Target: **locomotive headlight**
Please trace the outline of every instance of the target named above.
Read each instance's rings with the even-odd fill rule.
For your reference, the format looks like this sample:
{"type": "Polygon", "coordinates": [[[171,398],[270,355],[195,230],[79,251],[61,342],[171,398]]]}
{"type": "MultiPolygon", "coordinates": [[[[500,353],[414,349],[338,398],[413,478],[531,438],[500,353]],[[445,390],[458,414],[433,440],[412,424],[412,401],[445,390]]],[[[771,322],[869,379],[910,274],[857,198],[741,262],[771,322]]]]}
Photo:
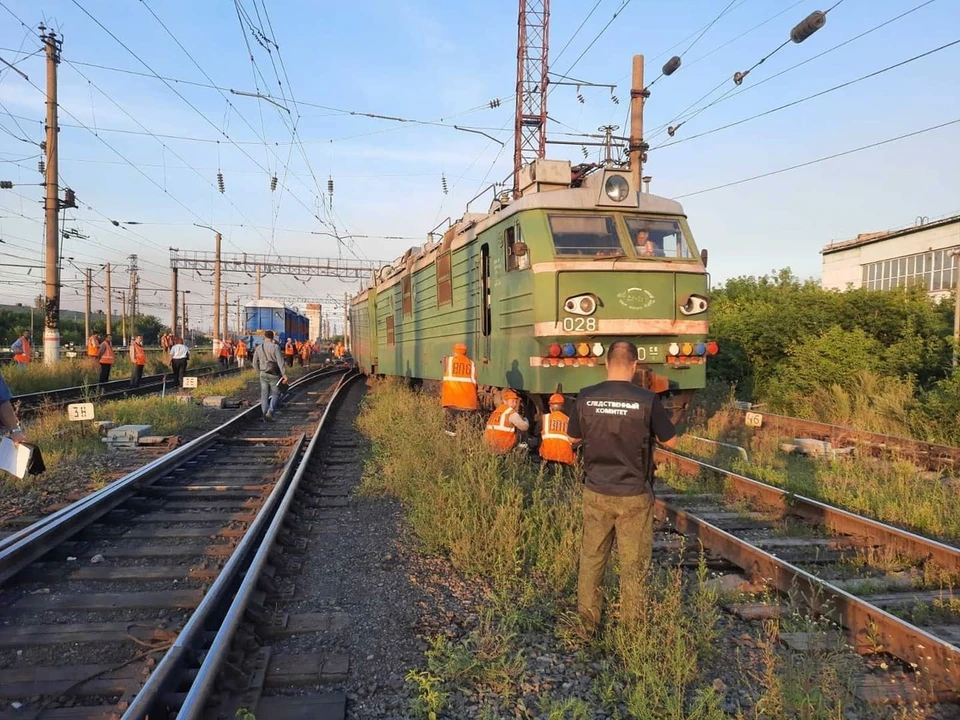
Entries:
{"type": "Polygon", "coordinates": [[[707,298],[696,294],[691,294],[686,299],[679,307],[681,313],[687,316],[699,314],[705,312],[708,308],[709,304],[707,298]]]}
{"type": "Polygon", "coordinates": [[[593,314],[596,310],[598,305],[597,298],[592,295],[582,295],[580,296],[574,296],[566,299],[564,303],[564,310],[569,313],[577,315],[588,316],[593,314]]]}
{"type": "Polygon", "coordinates": [[[629,185],[626,179],[620,175],[610,175],[606,180],[604,187],[605,192],[608,198],[615,202],[621,202],[628,197],[629,189],[629,185]]]}

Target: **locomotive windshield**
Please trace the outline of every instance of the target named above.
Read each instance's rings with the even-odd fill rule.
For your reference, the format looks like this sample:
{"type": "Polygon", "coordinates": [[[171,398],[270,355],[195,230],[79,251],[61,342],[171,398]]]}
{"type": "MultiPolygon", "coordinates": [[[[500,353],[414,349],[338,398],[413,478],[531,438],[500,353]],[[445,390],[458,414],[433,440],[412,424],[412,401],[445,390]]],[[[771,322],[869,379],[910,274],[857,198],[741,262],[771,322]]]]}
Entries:
{"type": "Polygon", "coordinates": [[[638,257],[642,258],[657,257],[688,259],[692,257],[691,250],[684,236],[679,222],[674,220],[656,219],[635,216],[625,218],[631,242],[638,257]]]}
{"type": "Polygon", "coordinates": [[[594,256],[607,256],[622,255],[623,251],[613,216],[579,215],[552,215],[548,217],[557,255],[594,256]]]}

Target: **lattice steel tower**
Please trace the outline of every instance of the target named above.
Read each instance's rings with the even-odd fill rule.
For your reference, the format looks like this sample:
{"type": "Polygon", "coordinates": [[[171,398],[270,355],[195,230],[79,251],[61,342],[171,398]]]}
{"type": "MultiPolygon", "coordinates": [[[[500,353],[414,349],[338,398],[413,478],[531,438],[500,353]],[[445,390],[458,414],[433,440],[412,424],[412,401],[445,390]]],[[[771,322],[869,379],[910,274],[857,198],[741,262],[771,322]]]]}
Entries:
{"type": "Polygon", "coordinates": [[[520,167],[545,156],[547,113],[549,0],[519,0],[515,138],[514,171],[514,190],[516,195],[520,167]]]}

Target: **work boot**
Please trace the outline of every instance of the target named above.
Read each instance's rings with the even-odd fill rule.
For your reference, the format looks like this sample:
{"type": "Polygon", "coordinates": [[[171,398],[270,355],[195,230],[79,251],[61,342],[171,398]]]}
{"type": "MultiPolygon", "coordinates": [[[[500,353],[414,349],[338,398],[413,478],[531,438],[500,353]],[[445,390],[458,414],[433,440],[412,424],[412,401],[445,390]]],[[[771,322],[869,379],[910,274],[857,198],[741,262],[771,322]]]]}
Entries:
{"type": "Polygon", "coordinates": [[[275,420],[272,412],[267,412],[263,419],[267,422],[274,422],[275,420]]]}

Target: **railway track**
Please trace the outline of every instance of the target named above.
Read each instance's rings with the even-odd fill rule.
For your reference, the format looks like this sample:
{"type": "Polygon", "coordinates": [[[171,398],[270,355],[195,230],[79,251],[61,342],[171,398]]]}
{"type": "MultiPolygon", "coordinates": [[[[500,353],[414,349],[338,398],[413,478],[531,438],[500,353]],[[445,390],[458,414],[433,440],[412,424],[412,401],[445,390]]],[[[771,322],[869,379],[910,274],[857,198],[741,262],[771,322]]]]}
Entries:
{"type": "MultiPolygon", "coordinates": [[[[960,549],[812,500],[673,452],[657,450],[657,462],[685,476],[698,477],[706,492],[678,493],[663,485],[657,489],[656,516],[668,529],[663,542],[671,546],[673,531],[701,541],[708,552],[785,595],[798,598],[815,614],[828,617],[844,630],[850,645],[863,655],[891,655],[903,663],[896,671],[883,669],[887,665],[878,661],[861,683],[861,696],[870,703],[903,700],[923,702],[957,701],[960,697],[960,595],[955,595],[960,576],[960,549]]],[[[747,618],[771,617],[781,612],[778,606],[745,605],[740,613],[747,618]]]]}
{"type": "Polygon", "coordinates": [[[274,423],[261,423],[259,406],[240,413],[232,420],[91,495],[0,541],[0,718],[75,719],[200,717],[246,602],[255,594],[257,578],[267,559],[278,562],[271,550],[308,462],[317,451],[332,408],[344,393],[344,369],[317,370],[295,382],[274,423]]]}
{"type": "Polygon", "coordinates": [[[855,445],[872,454],[904,457],[929,470],[960,469],[960,447],[931,443],[903,437],[871,432],[845,426],[835,425],[759,411],[737,411],[745,420],[748,413],[761,419],[760,429],[795,437],[805,437],[828,441],[835,445],[855,445]]]}
{"type": "MultiPolygon", "coordinates": [[[[23,394],[15,396],[12,401],[21,416],[28,416],[45,409],[59,409],[76,402],[84,402],[91,398],[101,401],[149,394],[167,389],[173,392],[179,390],[172,384],[172,372],[156,375],[144,376],[139,386],[135,388],[131,387],[129,378],[96,384],[23,394]]],[[[188,369],[186,375],[206,379],[228,376],[241,372],[236,366],[224,370],[218,366],[205,366],[188,369]]]]}

